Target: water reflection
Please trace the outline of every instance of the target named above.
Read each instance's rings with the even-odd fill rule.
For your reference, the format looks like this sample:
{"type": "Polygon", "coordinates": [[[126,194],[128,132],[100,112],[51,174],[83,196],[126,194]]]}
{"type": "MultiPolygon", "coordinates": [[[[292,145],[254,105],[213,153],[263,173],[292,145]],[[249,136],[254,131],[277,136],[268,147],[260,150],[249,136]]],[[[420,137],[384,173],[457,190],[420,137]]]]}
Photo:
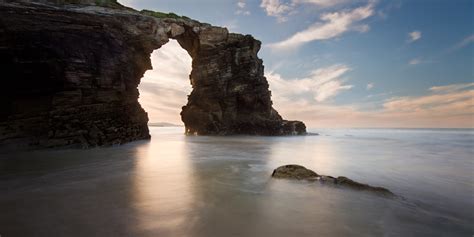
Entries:
{"type": "Polygon", "coordinates": [[[327,140],[315,139],[315,137],[287,137],[285,138],[274,138],[272,143],[268,144],[271,149],[271,154],[270,159],[267,164],[267,169],[274,169],[277,167],[291,163],[296,164],[300,164],[321,174],[330,175],[334,175],[342,169],[342,163],[337,161],[337,158],[341,156],[335,148],[335,144],[327,140]]]}
{"type": "Polygon", "coordinates": [[[7,236],[265,236],[405,236],[409,235],[460,236],[472,233],[473,214],[472,189],[472,152],[469,144],[472,140],[453,135],[438,134],[444,141],[426,144],[428,134],[416,140],[384,134],[377,134],[381,139],[363,133],[350,137],[342,135],[311,137],[185,137],[180,129],[166,128],[152,128],[153,140],[133,143],[118,147],[87,150],[69,150],[0,154],[0,234],[7,236]],[[347,176],[368,183],[385,186],[406,198],[405,200],[390,200],[364,193],[310,183],[274,180],[269,177],[274,168],[287,163],[302,164],[322,174],[347,176]],[[455,160],[446,160],[455,147],[455,160]],[[455,140],[455,144],[443,145],[447,140],[455,140]],[[441,172],[439,167],[449,167],[441,172]]]}
{"type": "Polygon", "coordinates": [[[194,178],[193,192],[198,205],[194,207],[194,213],[195,219],[192,236],[231,236],[235,235],[246,236],[255,236],[256,230],[260,226],[259,205],[257,199],[264,193],[268,180],[268,176],[262,169],[270,153],[270,149],[267,143],[256,138],[244,139],[237,137],[224,138],[208,137],[186,137],[188,157],[193,160],[194,178]]]}
{"type": "Polygon", "coordinates": [[[193,169],[190,168],[190,160],[187,155],[186,150],[186,144],[182,142],[183,136],[177,136],[170,139],[157,140],[153,140],[149,143],[137,147],[135,151],[135,170],[133,180],[134,206],[139,224],[137,227],[141,232],[158,235],[187,235],[185,227],[191,222],[190,215],[195,197],[192,191],[193,181],[193,169]]]}
{"type": "Polygon", "coordinates": [[[384,165],[392,161],[378,158],[377,154],[393,153],[393,140],[376,141],[383,149],[367,149],[370,144],[346,139],[321,139],[309,137],[290,137],[278,138],[256,137],[177,137],[180,148],[171,149],[173,142],[156,139],[162,144],[156,145],[154,140],[148,148],[154,151],[138,151],[139,156],[166,156],[164,162],[148,163],[146,157],[138,166],[137,177],[142,176],[138,173],[151,171],[161,174],[151,178],[148,184],[141,183],[139,187],[146,190],[157,186],[162,193],[145,196],[145,200],[154,199],[157,205],[164,203],[171,208],[141,206],[139,213],[148,214],[140,219],[148,229],[171,235],[216,236],[241,235],[246,236],[292,236],[296,234],[306,236],[321,235],[330,236],[365,235],[379,236],[384,235],[405,235],[411,231],[419,230],[430,223],[437,223],[437,227],[419,232],[424,234],[447,233],[461,233],[467,230],[468,222],[457,220],[447,221],[448,216],[442,217],[429,208],[412,203],[404,203],[397,200],[389,200],[367,194],[321,186],[314,188],[315,184],[275,180],[269,178],[272,170],[280,165],[291,163],[302,164],[323,174],[357,176],[376,184],[395,185],[392,179],[385,179],[387,170],[384,165]],[[170,218],[158,219],[169,214],[170,218]],[[172,157],[177,160],[165,161],[172,157]],[[141,169],[142,165],[148,168],[141,169]]]}
{"type": "Polygon", "coordinates": [[[5,236],[126,236],[135,233],[136,220],[128,213],[133,213],[133,198],[129,188],[131,187],[130,174],[133,170],[132,153],[128,146],[118,148],[86,150],[69,150],[26,152],[5,154],[0,154],[0,235],[5,236]]]}

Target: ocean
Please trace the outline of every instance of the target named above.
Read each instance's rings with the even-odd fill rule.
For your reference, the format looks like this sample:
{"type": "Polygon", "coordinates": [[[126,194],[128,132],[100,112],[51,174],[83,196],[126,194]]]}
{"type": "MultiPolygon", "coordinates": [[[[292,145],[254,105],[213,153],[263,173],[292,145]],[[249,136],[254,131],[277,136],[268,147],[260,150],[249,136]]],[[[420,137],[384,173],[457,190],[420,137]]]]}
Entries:
{"type": "Polygon", "coordinates": [[[276,137],[252,136],[184,136],[182,127],[150,127],[152,140],[134,142],[119,146],[84,150],[76,149],[63,149],[0,153],[0,236],[265,236],[472,236],[474,232],[474,129],[310,129],[320,135],[276,137]],[[392,199],[364,192],[312,182],[271,179],[273,169],[285,164],[299,164],[324,175],[345,176],[359,182],[387,188],[399,197],[392,199]]]}

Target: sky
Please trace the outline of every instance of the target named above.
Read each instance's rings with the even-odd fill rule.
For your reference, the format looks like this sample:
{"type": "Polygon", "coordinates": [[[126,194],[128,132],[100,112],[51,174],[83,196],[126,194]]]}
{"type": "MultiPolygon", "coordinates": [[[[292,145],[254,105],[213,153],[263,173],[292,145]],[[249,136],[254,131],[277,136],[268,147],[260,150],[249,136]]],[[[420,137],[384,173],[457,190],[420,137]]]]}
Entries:
{"type": "MultiPolygon", "coordinates": [[[[304,121],[310,128],[363,127],[447,127],[474,127],[474,1],[468,0],[244,0],[118,0],[124,4],[139,10],[148,9],[165,12],[172,12],[215,25],[226,27],[232,32],[252,35],[263,42],[258,56],[264,60],[265,75],[270,85],[274,107],[286,119],[304,121]]],[[[170,42],[152,54],[153,70],[147,71],[140,85],[140,102],[148,113],[151,122],[167,122],[181,124],[180,115],[181,107],[186,104],[187,96],[191,91],[189,76],[191,69],[191,57],[172,39],[170,42]]]]}

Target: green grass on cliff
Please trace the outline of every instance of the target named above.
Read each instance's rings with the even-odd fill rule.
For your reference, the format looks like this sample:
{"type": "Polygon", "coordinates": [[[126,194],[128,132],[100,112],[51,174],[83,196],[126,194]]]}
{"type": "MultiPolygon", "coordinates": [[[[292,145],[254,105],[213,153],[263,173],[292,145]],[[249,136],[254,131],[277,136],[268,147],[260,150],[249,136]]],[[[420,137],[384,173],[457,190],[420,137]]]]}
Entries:
{"type": "Polygon", "coordinates": [[[95,4],[99,6],[110,7],[118,6],[122,6],[121,4],[116,1],[118,0],[95,0],[95,4]]]}
{"type": "MultiPolygon", "coordinates": [[[[136,11],[135,9],[127,7],[121,4],[116,0],[49,0],[57,4],[75,4],[94,5],[104,7],[119,9],[127,9],[129,10],[136,11]]],[[[145,9],[140,11],[141,14],[158,18],[168,18],[179,19],[192,20],[188,17],[184,16],[180,16],[174,13],[166,13],[149,10],[145,9]]]]}
{"type": "Polygon", "coordinates": [[[126,7],[121,4],[116,1],[118,0],[54,0],[50,1],[53,2],[56,4],[62,4],[60,5],[67,4],[80,4],[91,5],[95,5],[103,7],[116,8],[121,8],[132,9],[127,7],[126,7]]]}
{"type": "Polygon", "coordinates": [[[128,7],[125,6],[121,4],[115,0],[94,0],[95,4],[98,6],[114,8],[126,9],[135,11],[135,9],[128,7]]]}
{"type": "Polygon", "coordinates": [[[191,19],[185,16],[180,16],[174,13],[166,13],[153,11],[144,9],[140,11],[141,14],[150,16],[158,18],[165,18],[182,19],[189,20],[191,19]]]}

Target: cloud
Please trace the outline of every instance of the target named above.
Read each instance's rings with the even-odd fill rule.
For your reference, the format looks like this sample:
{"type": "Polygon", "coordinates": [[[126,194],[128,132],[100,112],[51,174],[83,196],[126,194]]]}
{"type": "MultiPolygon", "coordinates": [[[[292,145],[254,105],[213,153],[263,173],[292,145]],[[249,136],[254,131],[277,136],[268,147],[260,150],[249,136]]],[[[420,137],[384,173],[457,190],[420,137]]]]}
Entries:
{"type": "Polygon", "coordinates": [[[374,87],[374,83],[368,83],[366,87],[367,90],[370,90],[374,87]]]}
{"type": "Polygon", "coordinates": [[[284,1],[286,0],[262,0],[260,5],[264,10],[268,16],[276,17],[278,22],[284,22],[288,20],[288,15],[291,15],[292,13],[296,13],[296,9],[298,6],[305,5],[316,6],[318,9],[322,9],[331,7],[345,3],[349,3],[351,0],[290,0],[284,1]]]}
{"type": "Polygon", "coordinates": [[[235,13],[237,15],[249,15],[251,14],[250,11],[246,10],[246,4],[245,0],[238,0],[237,5],[238,8],[235,13]]]}
{"type": "Polygon", "coordinates": [[[392,11],[397,10],[401,8],[402,2],[399,0],[395,0],[397,1],[391,1],[386,4],[381,8],[383,9],[378,10],[377,14],[380,18],[385,20],[386,19],[389,17],[389,13],[392,11]]]}
{"type": "Polygon", "coordinates": [[[470,111],[472,114],[474,105],[472,102],[472,98],[474,98],[474,90],[463,90],[465,91],[456,90],[440,94],[433,94],[417,97],[405,97],[393,98],[383,104],[386,113],[409,114],[419,115],[423,114],[427,116],[443,116],[460,114],[464,114],[470,111]]]}
{"type": "Polygon", "coordinates": [[[414,58],[416,59],[413,59],[409,61],[409,65],[417,65],[423,62],[422,61],[422,60],[418,58],[414,58]]]}
{"type": "Polygon", "coordinates": [[[140,96],[139,101],[142,106],[147,112],[151,122],[169,122],[179,124],[181,123],[180,115],[181,107],[187,103],[187,96],[192,90],[189,80],[189,76],[191,69],[191,58],[185,50],[174,40],[170,40],[170,42],[153,52],[151,58],[152,58],[153,70],[147,71],[141,81],[139,88],[140,96]]]}
{"type": "Polygon", "coordinates": [[[268,16],[272,16],[276,17],[279,22],[283,22],[287,20],[287,18],[285,15],[293,9],[293,5],[292,7],[291,5],[286,3],[280,2],[280,0],[262,0],[260,7],[264,9],[268,16]]]}
{"type": "Polygon", "coordinates": [[[474,34],[473,34],[469,36],[468,36],[453,46],[452,46],[450,50],[453,51],[459,49],[460,49],[469,45],[474,42],[474,34]]]}
{"type": "Polygon", "coordinates": [[[353,30],[357,31],[361,33],[365,33],[369,31],[370,30],[370,26],[366,24],[361,24],[363,25],[357,25],[353,27],[353,30]]]}
{"type": "Polygon", "coordinates": [[[408,36],[409,37],[408,42],[414,42],[420,39],[421,39],[422,35],[423,34],[419,31],[413,31],[409,33],[408,36]]]}
{"type": "Polygon", "coordinates": [[[234,13],[237,15],[247,15],[245,16],[251,15],[250,11],[246,10],[245,11],[243,10],[238,10],[234,13]]]}
{"type": "Polygon", "coordinates": [[[285,40],[270,45],[271,48],[276,49],[291,49],[312,41],[330,39],[339,36],[344,33],[351,30],[357,30],[363,32],[368,30],[368,26],[357,26],[356,23],[365,19],[373,15],[374,13],[374,2],[370,2],[365,6],[359,7],[352,10],[348,10],[323,14],[319,17],[321,21],[315,23],[306,29],[295,34],[285,40]]]}
{"type": "Polygon", "coordinates": [[[319,7],[324,7],[322,8],[330,7],[344,3],[350,2],[347,0],[293,0],[293,3],[302,3],[313,4],[319,7]]]}
{"type": "Polygon", "coordinates": [[[365,97],[369,99],[372,98],[381,97],[385,97],[390,95],[394,93],[392,92],[385,92],[381,93],[375,94],[370,94],[365,97]]]}
{"type": "Polygon", "coordinates": [[[411,59],[408,63],[408,64],[413,66],[415,65],[424,64],[433,63],[437,63],[437,61],[428,59],[414,58],[415,59],[411,59]]]}
{"type": "Polygon", "coordinates": [[[460,84],[453,84],[445,86],[434,86],[429,89],[431,91],[437,93],[443,93],[457,91],[472,87],[474,87],[474,83],[464,83],[460,84]]]}
{"type": "Polygon", "coordinates": [[[279,97],[284,97],[288,99],[296,99],[320,102],[326,101],[345,90],[350,90],[353,86],[344,84],[346,80],[340,78],[350,70],[349,66],[338,64],[327,67],[313,70],[308,77],[299,79],[284,79],[279,74],[271,72],[267,75],[274,96],[279,97]]]}
{"type": "MultiPolygon", "coordinates": [[[[439,127],[474,127],[474,105],[472,101],[474,97],[474,90],[465,90],[469,87],[465,86],[446,85],[438,88],[451,88],[448,90],[443,90],[443,93],[433,92],[433,89],[428,90],[431,94],[419,96],[393,97],[380,102],[376,98],[374,109],[368,110],[364,108],[364,104],[350,104],[340,105],[332,103],[317,103],[302,99],[294,99],[290,97],[278,96],[272,96],[275,107],[283,117],[291,120],[295,119],[304,121],[308,127],[312,128],[325,127],[426,127],[430,128],[439,127]]],[[[272,94],[278,95],[276,91],[272,94]]]]}

